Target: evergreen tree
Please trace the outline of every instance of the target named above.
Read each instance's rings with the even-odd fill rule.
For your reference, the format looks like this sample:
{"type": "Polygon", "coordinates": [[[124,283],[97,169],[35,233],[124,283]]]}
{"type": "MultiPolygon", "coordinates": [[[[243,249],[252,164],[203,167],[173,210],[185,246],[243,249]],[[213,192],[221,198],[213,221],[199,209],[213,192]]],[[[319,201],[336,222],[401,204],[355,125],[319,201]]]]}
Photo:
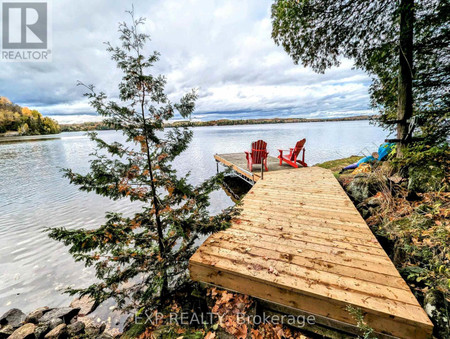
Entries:
{"type": "Polygon", "coordinates": [[[104,123],[122,131],[127,138],[127,144],[105,142],[94,132],[89,134],[97,146],[90,164],[90,172],[85,175],[75,173],[69,169],[65,170],[65,176],[84,191],[92,191],[112,199],[126,198],[142,203],[142,209],[131,217],[125,217],[118,213],[108,213],[104,224],[93,230],[82,229],[70,230],[63,228],[50,229],[50,236],[70,247],[69,251],[77,261],[84,261],[87,266],[93,266],[100,281],[85,288],[67,290],[72,294],[90,295],[100,302],[113,297],[120,308],[153,307],[169,300],[172,293],[186,284],[188,280],[187,263],[195,248],[199,236],[227,227],[233,212],[225,211],[213,217],[208,214],[209,193],[218,188],[223,175],[217,175],[196,186],[189,183],[188,176],[179,178],[173,166],[177,156],[187,148],[193,133],[185,128],[171,128],[164,131],[164,122],[172,118],[177,111],[183,118],[189,118],[194,109],[197,96],[194,91],[186,93],[176,105],[169,101],[163,90],[167,80],[162,76],[151,75],[150,70],[160,56],[156,51],[145,57],[144,47],[150,37],[137,31],[144,19],[135,19],[131,11],[132,24],[121,23],[119,27],[121,47],[114,47],[109,43],[107,49],[123,74],[119,87],[119,102],[109,101],[104,93],[97,93],[93,86],[87,86],[89,91],[86,95],[97,112],[105,118],[104,123]]]}
{"type": "Polygon", "coordinates": [[[272,35],[276,43],[281,44],[296,63],[301,62],[319,72],[323,72],[329,67],[339,65],[340,57],[353,58],[356,67],[364,70],[374,77],[370,91],[373,105],[381,110],[380,124],[393,128],[397,123],[397,136],[400,141],[400,149],[411,142],[411,135],[408,135],[408,120],[414,115],[418,116],[418,120],[425,142],[438,144],[445,141],[449,134],[450,102],[450,94],[448,90],[450,83],[450,29],[448,24],[450,17],[450,4],[448,0],[402,0],[398,1],[382,0],[367,1],[361,0],[277,0],[272,7],[273,30],[272,35]]]}

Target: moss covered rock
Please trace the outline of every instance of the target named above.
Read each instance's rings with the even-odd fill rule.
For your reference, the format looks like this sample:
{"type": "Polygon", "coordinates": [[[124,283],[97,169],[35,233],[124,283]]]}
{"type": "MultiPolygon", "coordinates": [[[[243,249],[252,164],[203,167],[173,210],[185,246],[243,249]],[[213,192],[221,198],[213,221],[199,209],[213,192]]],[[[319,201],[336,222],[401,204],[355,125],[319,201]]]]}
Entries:
{"type": "Polygon", "coordinates": [[[450,338],[450,333],[449,316],[450,306],[445,297],[443,293],[437,290],[431,289],[425,296],[424,304],[424,308],[428,315],[433,321],[437,325],[435,328],[435,336],[441,338],[450,338]]]}
{"type": "Polygon", "coordinates": [[[433,165],[424,166],[418,167],[415,166],[408,169],[408,174],[409,178],[408,183],[408,190],[421,193],[438,191],[443,188],[443,183],[445,176],[445,170],[439,167],[433,165]]]}
{"type": "Polygon", "coordinates": [[[360,173],[355,176],[345,188],[347,192],[354,201],[356,203],[360,203],[373,196],[378,192],[384,189],[386,186],[387,179],[385,177],[377,175],[370,173],[360,173]]]}
{"type": "Polygon", "coordinates": [[[126,330],[126,331],[121,337],[121,339],[130,339],[139,337],[142,333],[144,333],[147,327],[147,325],[143,323],[130,323],[126,330]]]}

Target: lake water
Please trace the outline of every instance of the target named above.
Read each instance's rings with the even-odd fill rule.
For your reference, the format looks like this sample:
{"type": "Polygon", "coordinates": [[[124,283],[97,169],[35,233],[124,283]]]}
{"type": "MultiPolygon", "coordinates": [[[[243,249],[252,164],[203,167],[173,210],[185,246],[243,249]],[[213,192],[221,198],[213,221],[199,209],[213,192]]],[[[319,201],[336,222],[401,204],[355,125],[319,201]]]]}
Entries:
{"type": "MultiPolygon", "coordinates": [[[[94,280],[92,271],[75,262],[62,244],[48,238],[43,231],[46,227],[91,228],[101,225],[105,211],[116,211],[130,214],[135,207],[124,200],[112,201],[91,193],[81,192],[61,176],[60,168],[71,168],[84,174],[89,168],[89,156],[94,144],[81,132],[61,133],[60,138],[43,140],[23,138],[17,142],[5,142],[0,139],[0,315],[14,306],[27,313],[40,306],[66,306],[73,298],[61,292],[68,286],[85,286],[94,280]]],[[[191,180],[196,183],[214,174],[217,168],[213,157],[214,153],[228,153],[248,150],[252,141],[262,138],[268,143],[269,154],[276,157],[278,148],[286,149],[293,146],[297,140],[306,137],[306,160],[309,165],[352,155],[367,155],[376,150],[388,135],[385,131],[364,121],[332,122],[209,127],[194,128],[194,137],[189,149],[176,161],[180,176],[191,170],[191,180]]],[[[212,202],[211,211],[214,213],[233,204],[230,198],[222,191],[215,191],[211,197],[212,202]]],[[[103,131],[98,134],[108,141],[124,139],[119,132],[103,131]]],[[[97,311],[100,317],[108,312],[101,308],[97,311]]]]}

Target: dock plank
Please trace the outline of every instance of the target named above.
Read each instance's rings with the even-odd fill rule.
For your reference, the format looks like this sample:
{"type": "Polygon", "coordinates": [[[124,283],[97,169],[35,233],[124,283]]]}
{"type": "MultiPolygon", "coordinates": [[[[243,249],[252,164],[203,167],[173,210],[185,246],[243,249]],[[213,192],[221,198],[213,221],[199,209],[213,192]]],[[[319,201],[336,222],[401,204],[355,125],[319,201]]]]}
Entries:
{"type": "MultiPolygon", "coordinates": [[[[361,308],[368,323],[376,332],[402,338],[428,338],[431,334],[433,325],[357,210],[330,171],[319,168],[280,169],[275,171],[269,166],[269,171],[264,173],[264,180],[259,179],[243,200],[241,215],[234,220],[230,228],[210,236],[192,257],[189,264],[190,273],[193,280],[205,282],[339,322],[355,326],[355,321],[346,309],[348,305],[361,308]]],[[[245,155],[238,154],[225,156],[232,165],[246,172],[245,155]]]]}

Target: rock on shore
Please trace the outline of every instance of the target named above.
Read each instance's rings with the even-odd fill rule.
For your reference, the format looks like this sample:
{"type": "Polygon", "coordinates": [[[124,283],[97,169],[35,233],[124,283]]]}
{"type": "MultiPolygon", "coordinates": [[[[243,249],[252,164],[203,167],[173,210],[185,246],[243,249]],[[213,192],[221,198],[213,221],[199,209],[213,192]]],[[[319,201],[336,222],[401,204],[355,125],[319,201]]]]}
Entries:
{"type": "Polygon", "coordinates": [[[41,307],[31,312],[27,315],[20,310],[14,308],[8,311],[0,317],[0,339],[58,339],[77,338],[81,337],[88,338],[96,338],[101,336],[104,339],[112,339],[121,335],[117,331],[113,336],[112,332],[106,331],[106,323],[96,323],[86,315],[90,313],[95,309],[96,305],[91,299],[85,297],[75,300],[71,303],[71,307],[63,307],[57,308],[41,307]]]}

